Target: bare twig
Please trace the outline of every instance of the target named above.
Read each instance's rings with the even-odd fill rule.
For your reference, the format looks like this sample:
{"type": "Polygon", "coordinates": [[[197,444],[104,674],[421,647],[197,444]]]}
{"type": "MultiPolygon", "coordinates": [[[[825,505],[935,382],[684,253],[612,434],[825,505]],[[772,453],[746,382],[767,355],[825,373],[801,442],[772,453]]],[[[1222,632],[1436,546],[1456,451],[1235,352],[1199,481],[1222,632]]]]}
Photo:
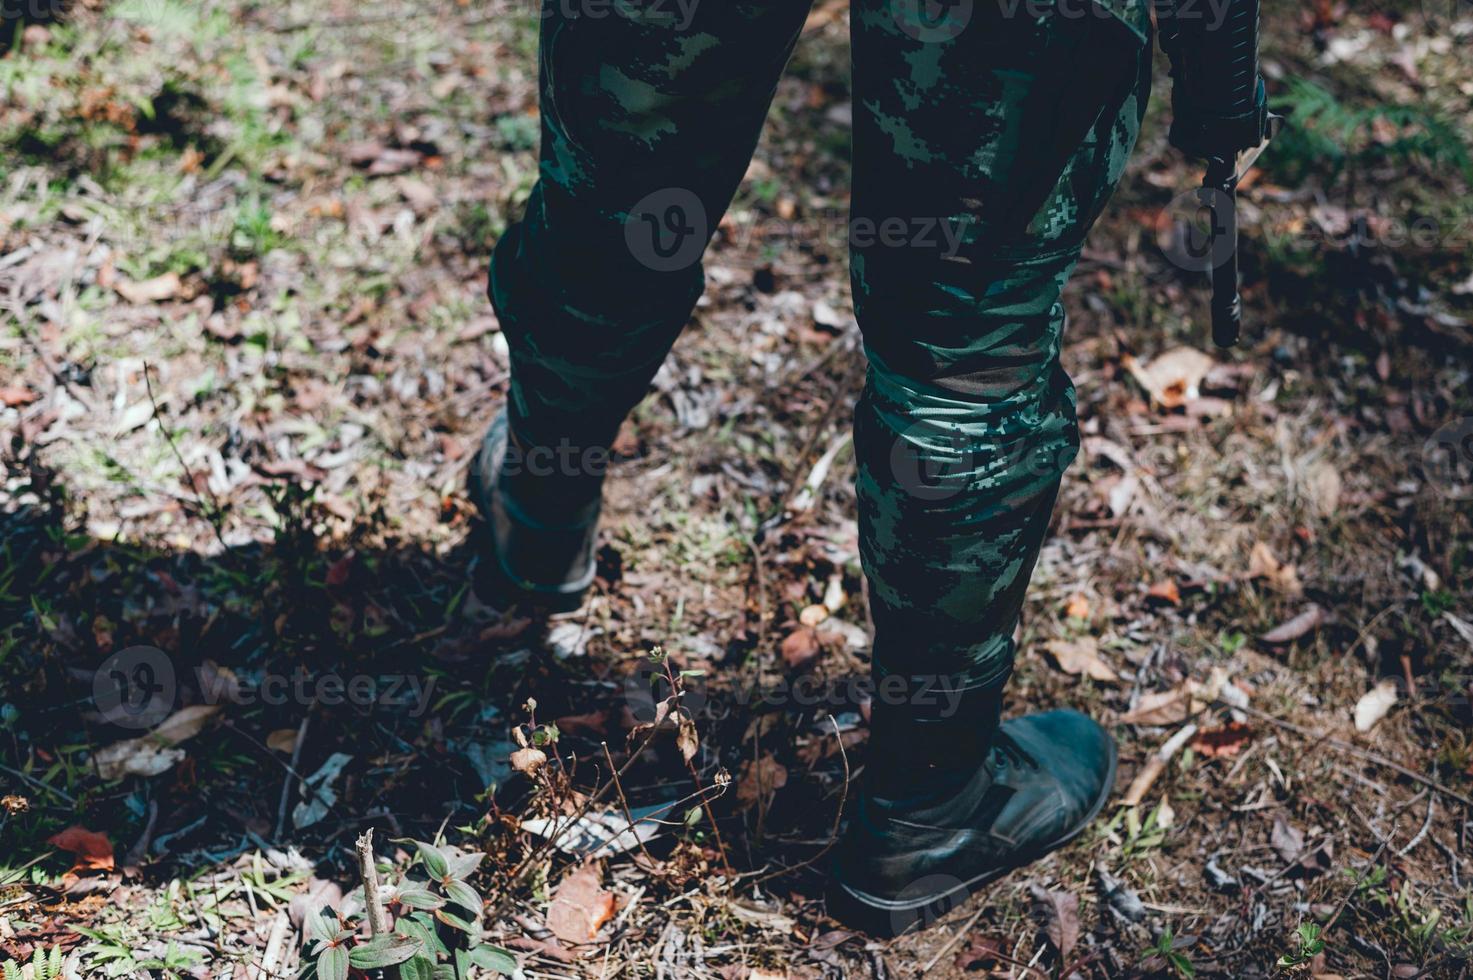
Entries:
{"type": "Polygon", "coordinates": [[[210,499],[210,506],[206,505],[199,483],[193,471],[185,461],[164,420],[152,387],[151,376],[151,367],[146,361],[143,366],[143,372],[147,394],[152,408],[152,418],[159,423],[159,428],[174,457],[184,471],[196,500],[222,549],[222,556],[229,556],[231,552],[223,537],[222,527],[223,519],[223,510],[218,499],[206,480],[203,486],[210,499]]]}
{"type": "Polygon", "coordinates": [[[371,936],[386,935],[389,931],[388,917],[379,890],[379,882],[373,854],[373,831],[370,827],[354,843],[364,887],[366,912],[371,936]]]}
{"type": "Polygon", "coordinates": [[[137,866],[146,857],[148,849],[153,837],[158,817],[158,804],[156,799],[150,799],[148,805],[147,818],[144,829],[135,843],[129,850],[125,856],[124,861],[125,866],[137,866]]]}
{"type": "Polygon", "coordinates": [[[564,834],[613,788],[615,776],[622,777],[632,766],[652,742],[659,729],[653,726],[643,740],[626,761],[603,785],[585,798],[583,803],[568,820],[559,822],[551,834],[525,856],[505,879],[506,883],[496,906],[486,918],[486,922],[493,922],[499,918],[511,901],[514,888],[519,884],[522,877],[535,861],[548,852],[564,834]]]}
{"type": "Polygon", "coordinates": [[[652,870],[657,866],[655,862],[635,828],[635,821],[619,778],[618,772],[606,743],[600,743],[612,774],[611,779],[617,792],[621,807],[629,828],[629,832],[633,835],[640,850],[652,870]]]}
{"type": "Polygon", "coordinates": [[[1398,773],[1467,806],[1473,806],[1473,800],[1420,773],[1377,753],[1364,750],[1328,735],[1324,735],[1257,709],[1242,705],[1232,705],[1219,699],[1218,703],[1228,707],[1234,707],[1249,715],[1306,738],[1329,746],[1343,753],[1389,769],[1398,773]]]}
{"type": "Polygon", "coordinates": [[[769,613],[765,569],[765,562],[760,545],[755,538],[749,538],[747,542],[753,557],[758,603],[758,632],[755,647],[759,654],[763,651],[767,634],[769,613]]]}
{"type": "Polygon", "coordinates": [[[274,829],[273,840],[280,840],[283,833],[292,779],[297,770],[306,736],[311,712],[310,705],[299,726],[292,750],[290,765],[287,775],[284,779],[278,805],[277,817],[274,829]]]}
{"type": "Polygon", "coordinates": [[[254,972],[253,980],[268,980],[276,975],[276,968],[290,925],[289,916],[284,912],[279,912],[274,920],[272,926],[261,962],[254,972]]]}
{"type": "Polygon", "coordinates": [[[1404,857],[1419,845],[1427,836],[1434,817],[1436,796],[1429,794],[1427,812],[1425,820],[1421,828],[1408,844],[1396,852],[1398,856],[1404,857]]]}
{"type": "MultiPolygon", "coordinates": [[[[1356,880],[1341,899],[1318,937],[1325,941],[1351,899],[1357,893],[1364,881],[1378,864],[1381,858],[1390,846],[1394,833],[1394,826],[1392,831],[1382,840],[1379,847],[1356,880]]],[[[1424,789],[1396,811],[1392,818],[1393,822],[1407,809],[1429,792],[1424,789]]]]}
{"type": "Polygon", "coordinates": [[[1197,723],[1188,723],[1176,732],[1150,759],[1133,781],[1121,803],[1126,806],[1136,806],[1141,802],[1175,755],[1198,731],[1197,723]]]}

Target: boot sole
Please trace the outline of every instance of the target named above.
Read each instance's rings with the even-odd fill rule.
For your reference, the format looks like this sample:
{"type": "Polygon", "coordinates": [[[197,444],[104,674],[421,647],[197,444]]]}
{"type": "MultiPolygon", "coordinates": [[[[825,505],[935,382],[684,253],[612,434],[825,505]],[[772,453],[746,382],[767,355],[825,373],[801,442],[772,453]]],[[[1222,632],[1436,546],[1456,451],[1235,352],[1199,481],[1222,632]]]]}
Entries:
{"type": "Polygon", "coordinates": [[[1109,769],[1101,792],[1084,818],[1069,831],[1051,842],[1018,855],[1017,859],[933,894],[914,899],[902,900],[887,899],[860,891],[836,880],[832,881],[829,898],[829,912],[835,918],[877,936],[898,936],[913,930],[918,926],[927,927],[957,908],[975,893],[1003,876],[1042,858],[1071,842],[1093,823],[1113,793],[1118,768],[1118,751],[1112,741],[1109,769]]]}
{"type": "Polygon", "coordinates": [[[481,598],[509,599],[519,608],[550,614],[569,613],[581,608],[591,587],[586,586],[570,591],[532,587],[512,577],[505,568],[491,529],[491,520],[486,502],[485,489],[479,477],[481,455],[479,448],[472,457],[466,480],[467,491],[481,517],[480,526],[473,532],[480,545],[478,551],[486,558],[473,587],[481,598]]]}

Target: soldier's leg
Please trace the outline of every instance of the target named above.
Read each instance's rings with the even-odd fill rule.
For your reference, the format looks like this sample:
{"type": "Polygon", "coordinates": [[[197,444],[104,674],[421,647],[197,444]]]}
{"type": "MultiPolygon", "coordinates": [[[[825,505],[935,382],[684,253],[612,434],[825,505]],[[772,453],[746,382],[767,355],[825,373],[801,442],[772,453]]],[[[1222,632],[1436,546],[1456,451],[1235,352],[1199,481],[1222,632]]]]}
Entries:
{"type": "MultiPolygon", "coordinates": [[[[1058,360],[1065,314],[1059,297],[1089,230],[1120,178],[1147,101],[1150,51],[1116,21],[1095,17],[1025,19],[1031,5],[959,4],[951,12],[971,12],[967,23],[905,21],[904,4],[857,0],[854,13],[855,130],[852,274],[856,312],[871,366],[856,418],[861,547],[876,627],[874,665],[877,677],[870,750],[872,776],[840,867],[841,878],[871,898],[889,896],[933,866],[988,872],[1058,843],[1108,791],[1114,755],[1106,735],[1080,716],[1048,716],[1037,731],[997,727],[1002,687],[1012,668],[1014,629],[1063,472],[1078,448],[1073,389],[1058,360]],[[1021,741],[1070,742],[1077,754],[1048,760],[1048,772],[1079,784],[1012,785],[1002,797],[988,789],[1021,741]],[[936,850],[901,824],[915,822],[949,829],[936,850]],[[957,826],[977,831],[970,857],[955,845],[957,826]],[[917,799],[925,813],[905,815],[917,799]]],[[[1039,762],[1024,746],[1022,768],[1039,762]]]]}
{"type": "Polygon", "coordinates": [[[782,68],[803,25],[808,4],[734,0],[715,3],[639,0],[587,5],[552,1],[545,5],[540,43],[541,151],[539,175],[521,222],[509,229],[495,248],[489,291],[511,351],[509,400],[473,469],[473,488],[497,533],[501,561],[517,585],[577,597],[593,570],[588,557],[607,449],[626,413],[639,401],[695,304],[704,283],[699,256],[745,171],[782,68]]]}

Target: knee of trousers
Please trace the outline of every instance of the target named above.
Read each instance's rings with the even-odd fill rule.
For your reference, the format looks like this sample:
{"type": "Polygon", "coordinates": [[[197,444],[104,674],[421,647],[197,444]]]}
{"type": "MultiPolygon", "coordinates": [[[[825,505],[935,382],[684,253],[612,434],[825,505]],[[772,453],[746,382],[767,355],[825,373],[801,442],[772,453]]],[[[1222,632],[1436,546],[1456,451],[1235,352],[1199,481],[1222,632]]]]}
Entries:
{"type": "Polygon", "coordinates": [[[920,312],[900,310],[894,292],[884,291],[886,310],[873,304],[860,312],[871,366],[856,416],[856,452],[862,563],[868,576],[876,625],[875,663],[886,671],[950,673],[980,682],[1003,673],[1012,660],[1011,637],[1063,474],[1079,451],[1073,387],[1058,361],[1064,317],[1059,295],[1073,259],[1067,255],[1011,265],[966,294],[956,285],[911,291],[922,299],[920,312]]]}
{"type": "Polygon", "coordinates": [[[606,277],[584,271],[570,275],[568,263],[546,260],[529,238],[547,233],[530,220],[508,228],[493,253],[488,291],[508,345],[513,378],[509,398],[514,428],[534,444],[571,435],[594,444],[609,440],[625,413],[645,395],[650,379],[687,321],[704,284],[699,264],[684,276],[664,276],[651,283],[638,302],[620,302],[614,291],[601,288],[606,277]]]}
{"type": "Polygon", "coordinates": [[[870,583],[870,598],[876,627],[875,664],[888,672],[953,674],[980,683],[1004,673],[1013,656],[1012,637],[1025,590],[1046,533],[1061,477],[1077,454],[1079,443],[1072,388],[1059,370],[1034,390],[1000,405],[962,399],[889,376],[883,365],[871,364],[870,378],[855,418],[861,560],[870,583]]]}

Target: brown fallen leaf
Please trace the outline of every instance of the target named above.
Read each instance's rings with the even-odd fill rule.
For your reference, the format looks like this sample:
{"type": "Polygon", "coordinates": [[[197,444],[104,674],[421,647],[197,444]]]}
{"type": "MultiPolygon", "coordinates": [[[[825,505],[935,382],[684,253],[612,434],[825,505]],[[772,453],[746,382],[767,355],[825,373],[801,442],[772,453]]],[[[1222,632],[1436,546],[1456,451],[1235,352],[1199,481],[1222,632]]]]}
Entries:
{"type": "Polygon", "coordinates": [[[747,809],[764,799],[769,798],[788,782],[788,770],[772,754],[766,753],[756,760],[746,762],[742,767],[740,776],[737,782],[736,797],[739,809],[747,809]]]}
{"type": "Polygon", "coordinates": [[[1058,952],[1059,961],[1066,963],[1079,938],[1080,926],[1077,896],[1069,892],[1048,890],[1035,885],[1030,888],[1033,899],[1032,910],[1035,918],[1043,928],[1050,942],[1058,952]]]}
{"type": "Polygon", "coordinates": [[[125,301],[135,305],[141,305],[160,302],[177,296],[182,288],[182,280],[176,272],[169,272],[142,282],[133,282],[118,278],[113,287],[125,301]]]}
{"type": "Polygon", "coordinates": [[[289,754],[294,750],[297,738],[297,729],[289,728],[280,728],[269,733],[265,741],[268,748],[272,750],[289,754]]]}
{"type": "Polygon", "coordinates": [[[526,746],[512,752],[510,756],[511,765],[518,771],[529,774],[534,772],[547,762],[547,755],[542,751],[534,747],[526,746]]]}
{"type": "Polygon", "coordinates": [[[599,737],[607,735],[610,715],[608,709],[600,709],[589,713],[559,717],[555,721],[556,726],[561,733],[586,735],[592,737],[599,737]]]}
{"type": "Polygon", "coordinates": [[[1211,758],[1236,756],[1251,740],[1253,732],[1250,726],[1243,722],[1232,721],[1222,726],[1206,729],[1199,732],[1191,744],[1192,749],[1200,755],[1211,758]]]}
{"type": "Polygon", "coordinates": [[[955,958],[954,963],[958,969],[968,971],[989,966],[1002,960],[1004,955],[1003,945],[997,940],[989,937],[976,937],[955,958]]]}
{"type": "Polygon", "coordinates": [[[49,838],[46,842],[75,856],[74,870],[81,869],[112,870],[114,866],[114,851],[112,842],[103,834],[89,830],[79,825],[72,825],[49,838]]]}
{"type": "Polygon", "coordinates": [[[1124,724],[1141,725],[1161,725],[1178,723],[1186,719],[1191,710],[1191,693],[1188,684],[1182,684],[1175,688],[1160,692],[1150,692],[1143,695],[1135,708],[1120,717],[1120,722],[1124,724]]]}
{"type": "Polygon", "coordinates": [[[1293,618],[1261,636],[1263,642],[1273,645],[1286,645],[1304,636],[1319,627],[1325,620],[1325,614],[1317,604],[1311,604],[1293,618]]]}
{"type": "Polygon", "coordinates": [[[1266,543],[1262,541],[1256,541],[1250,553],[1247,577],[1251,579],[1261,579],[1266,581],[1277,590],[1293,597],[1302,594],[1302,586],[1298,578],[1296,566],[1280,562],[1266,543]]]}
{"type": "Polygon", "coordinates": [[[595,862],[588,862],[562,880],[556,888],[547,915],[547,926],[559,940],[571,944],[584,944],[596,939],[600,928],[613,916],[615,909],[614,895],[602,889],[600,872],[595,862]]]}
{"type": "Polygon", "coordinates": [[[1064,611],[1066,617],[1086,620],[1090,618],[1091,606],[1087,597],[1080,593],[1076,593],[1071,596],[1066,605],[1064,611]]]}
{"type": "Polygon", "coordinates": [[[1147,591],[1148,598],[1172,605],[1180,605],[1181,600],[1179,587],[1174,580],[1167,579],[1156,582],[1147,591]]]}
{"type": "Polygon", "coordinates": [[[1061,671],[1074,676],[1087,676],[1097,681],[1113,683],[1119,679],[1115,670],[1100,657],[1097,640],[1091,636],[1078,641],[1052,640],[1044,644],[1045,650],[1061,671]]]}
{"type": "Polygon", "coordinates": [[[220,711],[222,706],[218,704],[191,705],[174,712],[145,737],[172,746],[191,738],[203,730],[205,723],[220,711]]]}
{"type": "Polygon", "coordinates": [[[0,388],[0,404],[11,408],[23,406],[31,403],[40,398],[39,394],[22,385],[8,385],[0,388]]]}
{"type": "Polygon", "coordinates": [[[688,763],[696,754],[699,748],[699,737],[694,721],[688,713],[682,712],[679,717],[677,723],[676,744],[684,761],[688,763]]]}
{"type": "Polygon", "coordinates": [[[796,630],[783,640],[780,647],[780,654],[789,668],[796,668],[802,666],[817,657],[822,650],[817,634],[813,629],[807,627],[796,630]]]}

